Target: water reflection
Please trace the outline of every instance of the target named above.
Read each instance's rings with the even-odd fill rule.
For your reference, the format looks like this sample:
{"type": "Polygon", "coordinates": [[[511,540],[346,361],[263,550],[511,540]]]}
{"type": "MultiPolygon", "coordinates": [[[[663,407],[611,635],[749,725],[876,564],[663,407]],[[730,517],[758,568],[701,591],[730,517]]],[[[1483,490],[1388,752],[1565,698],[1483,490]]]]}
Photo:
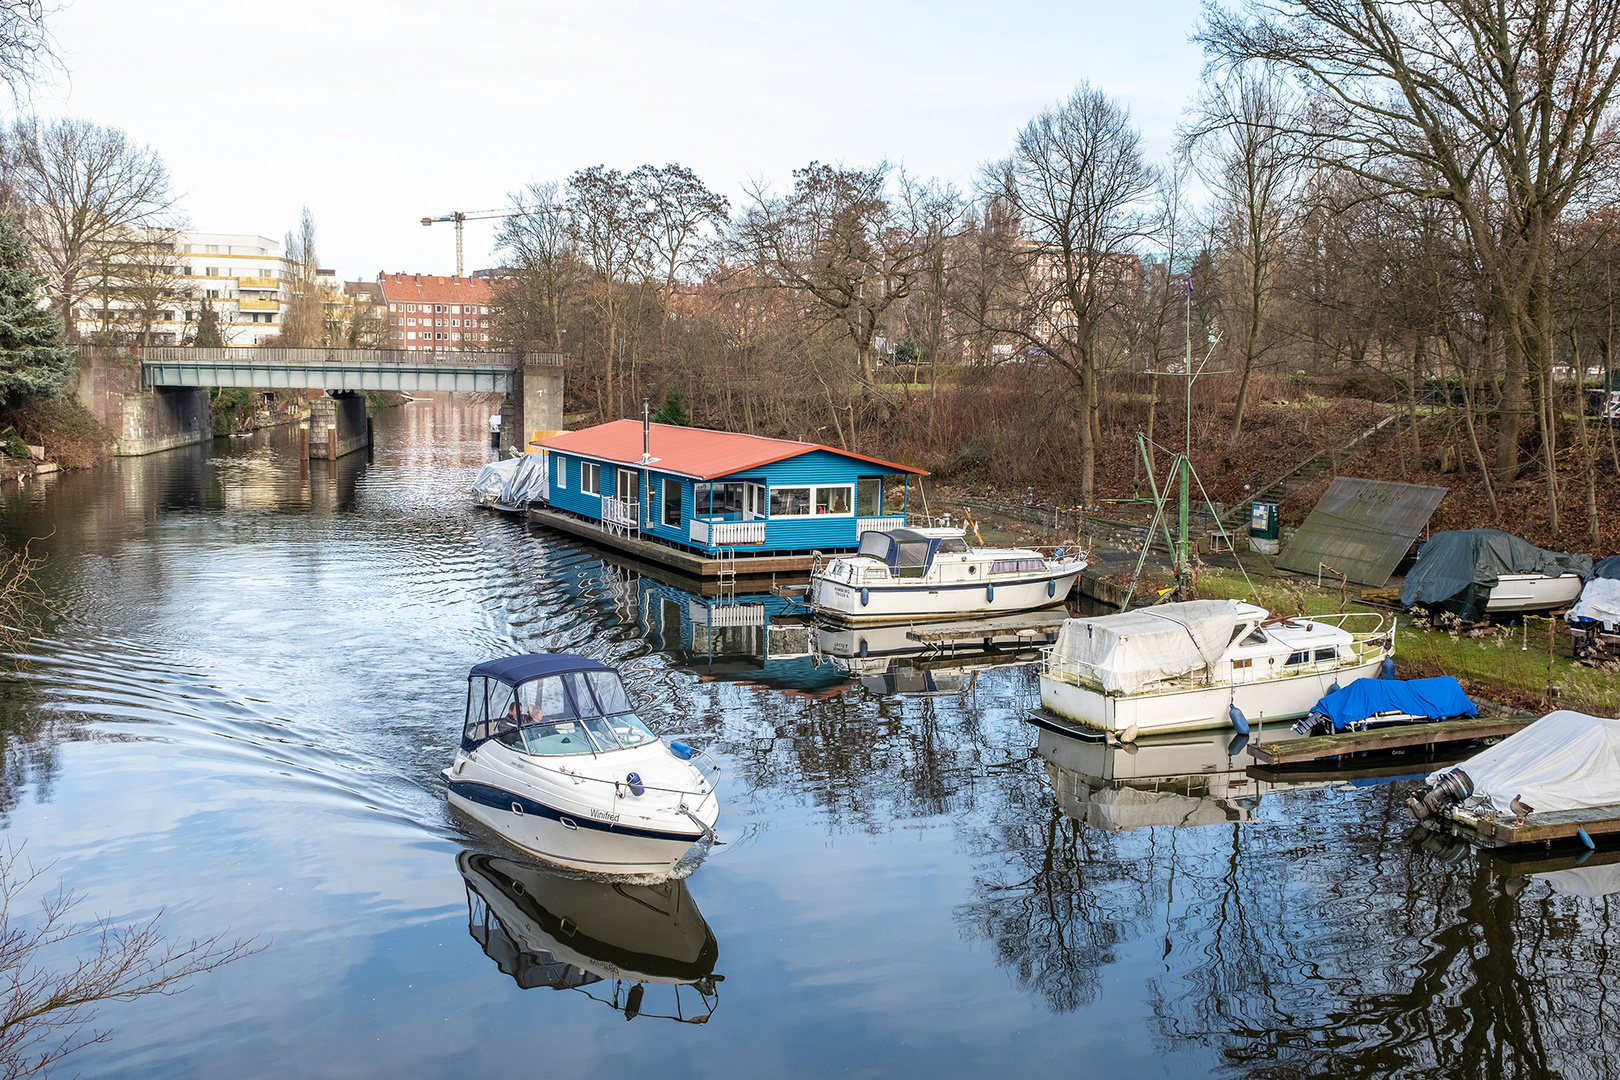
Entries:
{"type": "Polygon", "coordinates": [[[563,874],[504,857],[463,850],[456,859],[466,886],[469,932],[493,961],[522,988],[576,989],[633,1017],[656,1016],[689,1023],[706,1023],[718,1005],[717,983],[724,977],[713,973],[719,950],[715,936],[692,901],[684,878],[653,884],[611,882],[563,874]],[[649,988],[666,988],[668,993],[649,995],[649,988]],[[683,1001],[681,988],[691,988],[683,1001]]]}

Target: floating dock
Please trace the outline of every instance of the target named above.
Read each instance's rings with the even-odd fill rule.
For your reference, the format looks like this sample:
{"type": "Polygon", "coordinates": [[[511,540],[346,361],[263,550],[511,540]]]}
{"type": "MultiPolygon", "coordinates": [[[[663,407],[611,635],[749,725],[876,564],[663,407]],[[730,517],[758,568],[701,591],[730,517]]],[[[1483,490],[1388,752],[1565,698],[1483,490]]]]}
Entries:
{"type": "Polygon", "coordinates": [[[1583,830],[1590,836],[1620,833],[1620,803],[1590,808],[1532,813],[1521,817],[1499,815],[1487,810],[1478,812],[1456,807],[1424,820],[1423,824],[1431,828],[1444,829],[1476,846],[1494,848],[1572,840],[1583,830]]]}
{"type": "Polygon", "coordinates": [[[1516,733],[1530,724],[1534,718],[1494,719],[1481,718],[1397,725],[1365,731],[1344,732],[1328,735],[1265,741],[1258,737],[1251,739],[1248,751],[1261,765],[1272,766],[1319,761],[1348,754],[1371,753],[1416,746],[1424,747],[1502,737],[1516,733]]]}
{"type": "Polygon", "coordinates": [[[712,558],[679,549],[667,544],[615,533],[603,527],[601,523],[550,509],[535,507],[528,511],[528,522],[585,539],[595,544],[626,553],[641,561],[667,567],[701,578],[767,578],[772,575],[809,575],[812,555],[748,555],[739,552],[736,558],[712,558]]]}

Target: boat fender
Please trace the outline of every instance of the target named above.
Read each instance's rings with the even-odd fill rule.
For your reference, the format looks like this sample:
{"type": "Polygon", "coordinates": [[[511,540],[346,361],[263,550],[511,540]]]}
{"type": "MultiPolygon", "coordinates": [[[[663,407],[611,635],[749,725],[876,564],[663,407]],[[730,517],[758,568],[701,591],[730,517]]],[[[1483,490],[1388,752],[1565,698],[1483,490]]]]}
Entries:
{"type": "Polygon", "coordinates": [[[1590,850],[1595,850],[1595,843],[1591,837],[1584,828],[1578,828],[1577,834],[1583,845],[1590,850]]]}
{"type": "Polygon", "coordinates": [[[994,595],[994,584],[990,584],[986,586],[986,601],[988,602],[993,601],[994,595]]]}
{"type": "Polygon", "coordinates": [[[627,1020],[632,1020],[639,1014],[645,990],[644,985],[639,983],[631,988],[627,996],[624,1013],[627,1020]]]}
{"type": "Polygon", "coordinates": [[[1250,731],[1250,726],[1243,713],[1236,705],[1232,703],[1229,707],[1229,719],[1234,729],[1241,735],[1247,735],[1250,731]]]}
{"type": "Polygon", "coordinates": [[[696,755],[697,751],[689,745],[683,742],[678,741],[672,741],[668,744],[670,751],[683,760],[690,760],[696,755]]]}
{"type": "Polygon", "coordinates": [[[1325,696],[1336,693],[1340,690],[1340,686],[1338,680],[1334,679],[1328,688],[1325,696]]]}
{"type": "Polygon", "coordinates": [[[626,781],[632,795],[639,797],[645,793],[645,787],[638,773],[633,771],[627,774],[626,781]]]}
{"type": "Polygon", "coordinates": [[[1055,550],[1053,557],[1053,561],[1061,560],[1066,553],[1066,546],[1060,546],[1055,550]]]}
{"type": "Polygon", "coordinates": [[[870,596],[869,589],[863,587],[860,594],[861,603],[863,607],[868,605],[870,596]]]}
{"type": "Polygon", "coordinates": [[[1055,579],[1049,579],[1047,587],[1048,597],[1054,597],[1055,595],[1056,586],[1055,579]]]}
{"type": "Polygon", "coordinates": [[[1392,656],[1386,656],[1381,664],[1379,678],[1386,680],[1395,680],[1395,663],[1392,656]]]}
{"type": "Polygon", "coordinates": [[[867,640],[863,638],[860,643],[858,652],[861,659],[867,658],[869,646],[867,640]]]}

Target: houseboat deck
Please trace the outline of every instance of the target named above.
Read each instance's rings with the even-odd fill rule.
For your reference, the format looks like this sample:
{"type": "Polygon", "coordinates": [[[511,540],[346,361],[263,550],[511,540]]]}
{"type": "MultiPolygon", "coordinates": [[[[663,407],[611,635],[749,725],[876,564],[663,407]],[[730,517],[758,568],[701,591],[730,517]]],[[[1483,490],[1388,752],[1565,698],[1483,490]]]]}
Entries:
{"type": "Polygon", "coordinates": [[[811,554],[751,555],[739,551],[735,560],[703,556],[676,548],[668,544],[615,533],[603,527],[602,523],[550,509],[536,507],[530,509],[528,519],[532,523],[583,538],[600,545],[628,553],[643,561],[672,568],[701,578],[713,578],[733,573],[739,579],[773,575],[808,574],[812,560],[811,554]]]}

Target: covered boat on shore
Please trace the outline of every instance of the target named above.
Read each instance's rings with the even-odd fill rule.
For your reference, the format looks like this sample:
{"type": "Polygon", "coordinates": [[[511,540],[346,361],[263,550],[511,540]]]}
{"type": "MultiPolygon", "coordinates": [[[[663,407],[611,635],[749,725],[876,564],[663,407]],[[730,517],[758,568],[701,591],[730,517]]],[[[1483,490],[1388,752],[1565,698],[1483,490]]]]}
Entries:
{"type": "Polygon", "coordinates": [[[1320,699],[1307,715],[1295,724],[1294,730],[1302,735],[1330,734],[1347,731],[1360,731],[1405,724],[1432,722],[1478,716],[1478,707],[1466,696],[1456,678],[1442,676],[1425,679],[1403,680],[1364,678],[1358,679],[1320,699]]]}
{"type": "Polygon", "coordinates": [[[463,739],[452,766],[442,772],[451,805],[492,829],[518,848],[571,868],[621,874],[668,875],[699,840],[712,839],[719,804],[708,776],[692,762],[696,752],[681,742],[664,742],[634,711],[616,670],[586,657],[560,653],[520,655],[486,662],[471,668],[463,739]]]}
{"type": "Polygon", "coordinates": [[[1246,731],[1250,722],[1292,721],[1307,714],[1323,696],[1343,683],[1379,673],[1393,652],[1393,626],[1373,612],[1323,616],[1271,617],[1264,608],[1231,600],[1176,603],[1065,622],[1039,676],[1042,708],[1062,719],[1096,731],[1120,731],[1134,727],[1139,734],[1232,726],[1246,731]]]}
{"type": "Polygon", "coordinates": [[[1579,598],[1568,613],[1567,620],[1572,636],[1572,654],[1576,660],[1591,660],[1620,655],[1620,556],[1610,556],[1596,565],[1579,598]]]}
{"type": "Polygon", "coordinates": [[[1518,537],[1494,528],[1437,532],[1420,550],[1416,561],[1405,577],[1400,596],[1402,605],[1452,613],[1465,622],[1479,622],[1490,616],[1540,612],[1562,608],[1575,601],[1593,570],[1593,558],[1543,550],[1518,537]]]}
{"type": "Polygon", "coordinates": [[[868,623],[959,618],[1029,611],[1063,601],[1088,563],[1081,549],[1060,549],[1049,556],[1030,548],[1000,548],[969,545],[961,528],[903,528],[862,533],[857,554],[837,557],[812,570],[807,601],[818,615],[843,623],[868,623]]]}

